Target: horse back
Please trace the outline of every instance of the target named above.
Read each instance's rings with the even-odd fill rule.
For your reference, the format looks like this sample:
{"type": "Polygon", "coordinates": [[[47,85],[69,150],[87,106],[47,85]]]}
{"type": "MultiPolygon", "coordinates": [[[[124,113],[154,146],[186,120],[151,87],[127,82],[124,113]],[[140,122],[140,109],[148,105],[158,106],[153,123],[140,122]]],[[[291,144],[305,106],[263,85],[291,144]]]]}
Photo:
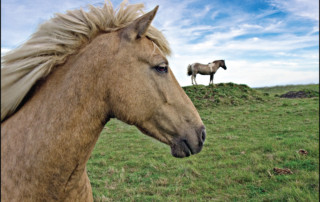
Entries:
{"type": "Polygon", "coordinates": [[[206,65],[199,63],[195,63],[191,66],[193,66],[194,72],[204,75],[210,75],[211,73],[210,67],[207,65],[206,65]]]}

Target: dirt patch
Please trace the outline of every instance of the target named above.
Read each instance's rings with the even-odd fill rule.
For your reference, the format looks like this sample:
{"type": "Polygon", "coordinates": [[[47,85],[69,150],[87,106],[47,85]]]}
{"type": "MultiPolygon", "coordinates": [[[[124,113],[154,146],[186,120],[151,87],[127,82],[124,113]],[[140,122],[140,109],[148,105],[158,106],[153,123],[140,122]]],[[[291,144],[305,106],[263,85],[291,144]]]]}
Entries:
{"type": "Polygon", "coordinates": [[[274,173],[280,175],[284,175],[293,174],[293,173],[290,169],[286,168],[273,168],[274,173]]]}
{"type": "Polygon", "coordinates": [[[297,152],[302,155],[307,155],[308,153],[306,150],[302,149],[301,149],[297,152]]]}
{"type": "Polygon", "coordinates": [[[319,92],[311,90],[304,90],[300,91],[290,91],[286,93],[279,96],[281,98],[306,98],[317,97],[319,96],[319,92]]]}

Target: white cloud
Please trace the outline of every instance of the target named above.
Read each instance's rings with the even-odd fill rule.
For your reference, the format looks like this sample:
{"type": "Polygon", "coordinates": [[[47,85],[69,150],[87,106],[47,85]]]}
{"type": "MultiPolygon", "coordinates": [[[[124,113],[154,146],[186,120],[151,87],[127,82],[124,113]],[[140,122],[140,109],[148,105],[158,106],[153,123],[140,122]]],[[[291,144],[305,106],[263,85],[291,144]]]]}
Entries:
{"type": "MultiPolygon", "coordinates": [[[[306,83],[317,83],[319,78],[318,75],[319,69],[317,49],[305,50],[303,49],[316,46],[319,42],[318,38],[311,34],[316,32],[316,26],[310,29],[310,32],[303,35],[296,35],[294,31],[302,31],[290,29],[287,24],[288,20],[284,18],[278,19],[274,18],[266,19],[262,18],[277,13],[277,11],[270,11],[266,10],[259,14],[247,14],[241,15],[240,11],[232,17],[236,21],[225,21],[227,26],[221,27],[222,22],[205,27],[204,25],[194,25],[190,27],[179,26],[179,20],[186,16],[191,10],[184,9],[176,12],[182,16],[175,16],[175,20],[171,21],[170,26],[166,28],[169,41],[171,44],[174,54],[170,59],[171,65],[176,76],[181,85],[191,85],[191,79],[186,74],[187,65],[196,62],[207,63],[216,59],[225,59],[228,67],[228,71],[219,70],[215,77],[215,82],[229,82],[244,83],[254,87],[275,85],[293,83],[293,84],[306,83]],[[249,35],[253,37],[238,39],[236,38],[249,35]],[[198,38],[198,33],[205,32],[202,36],[202,38],[198,38]],[[264,33],[271,33],[271,36],[265,36],[264,33]],[[259,21],[255,21],[258,17],[259,21]],[[208,28],[207,30],[201,28],[208,28]]],[[[209,76],[203,76],[199,75],[197,78],[198,83],[207,85],[209,82],[209,76]]],[[[214,18],[219,14],[217,13],[214,18]]]]}
{"type": "MultiPolygon", "coordinates": [[[[152,9],[157,5],[161,5],[152,25],[163,31],[171,46],[173,54],[169,59],[171,67],[181,85],[191,85],[191,79],[186,74],[187,65],[195,62],[206,63],[218,59],[225,59],[228,69],[225,71],[221,68],[215,76],[214,82],[228,82],[243,83],[253,87],[268,85],[311,83],[318,83],[319,62],[318,49],[314,48],[319,45],[319,36],[318,1],[289,0],[287,5],[286,1],[267,0],[277,9],[266,9],[255,12],[244,11],[241,7],[225,7],[223,2],[216,0],[209,3],[202,3],[198,0],[175,1],[171,0],[130,0],[130,3],[144,3],[146,7],[145,12],[152,9]],[[313,22],[305,26],[292,26],[302,18],[313,22]],[[284,17],[276,17],[279,10],[289,14],[284,17]]],[[[59,0],[53,1],[27,0],[18,7],[2,1],[2,32],[2,44],[12,48],[24,41],[35,29],[35,25],[51,17],[53,13],[83,7],[90,3],[99,4],[96,0],[77,1],[71,0],[59,0]]],[[[197,76],[198,83],[209,84],[209,76],[197,76]]],[[[118,6],[121,0],[112,0],[114,6],[118,6]]]]}
{"type": "Polygon", "coordinates": [[[319,1],[317,0],[288,0],[284,1],[274,0],[270,0],[271,4],[279,9],[290,12],[291,14],[302,17],[310,19],[317,21],[319,21],[319,1]]]}
{"type": "Polygon", "coordinates": [[[241,83],[246,84],[252,87],[257,87],[277,85],[294,84],[303,84],[314,83],[319,80],[318,70],[311,70],[307,71],[304,69],[300,69],[296,67],[303,67],[305,64],[283,61],[276,61],[252,62],[237,60],[239,61],[231,61],[227,64],[228,68],[226,71],[220,70],[217,73],[217,77],[219,73],[220,75],[216,82],[228,82],[241,83]]]}
{"type": "Polygon", "coordinates": [[[78,9],[82,7],[86,7],[90,3],[92,4],[97,3],[97,0],[87,0],[83,1],[71,0],[59,0],[49,1],[35,0],[13,1],[5,0],[1,2],[1,35],[1,41],[5,46],[9,46],[16,47],[21,44],[27,41],[27,40],[32,33],[35,32],[38,25],[53,17],[55,13],[61,12],[65,12],[67,10],[78,9]]]}
{"type": "Polygon", "coordinates": [[[2,56],[11,50],[10,48],[2,48],[1,46],[1,56],[2,56]]]}

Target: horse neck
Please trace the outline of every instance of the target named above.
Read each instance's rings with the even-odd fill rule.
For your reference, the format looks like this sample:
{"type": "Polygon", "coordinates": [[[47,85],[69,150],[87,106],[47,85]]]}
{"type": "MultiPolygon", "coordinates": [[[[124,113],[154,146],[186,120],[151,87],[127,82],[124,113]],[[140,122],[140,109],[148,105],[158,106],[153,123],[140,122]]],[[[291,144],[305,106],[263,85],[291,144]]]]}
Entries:
{"type": "Polygon", "coordinates": [[[25,155],[34,154],[30,158],[39,159],[49,159],[45,163],[50,164],[50,160],[56,162],[56,166],[63,164],[80,164],[85,165],[104,125],[109,119],[108,115],[109,107],[105,99],[106,94],[100,90],[107,90],[108,86],[98,70],[100,65],[108,62],[102,59],[97,59],[98,56],[104,55],[102,48],[86,47],[76,55],[71,56],[65,64],[56,68],[48,77],[48,78],[36,87],[32,96],[14,115],[2,124],[3,131],[11,131],[7,136],[15,136],[18,142],[16,146],[25,148],[25,155]],[[42,152],[36,154],[31,151],[37,150],[42,152]],[[26,140],[31,144],[25,145],[26,140]]]}
{"type": "Polygon", "coordinates": [[[213,67],[213,71],[216,72],[221,66],[220,67],[220,62],[215,62],[213,67]]]}

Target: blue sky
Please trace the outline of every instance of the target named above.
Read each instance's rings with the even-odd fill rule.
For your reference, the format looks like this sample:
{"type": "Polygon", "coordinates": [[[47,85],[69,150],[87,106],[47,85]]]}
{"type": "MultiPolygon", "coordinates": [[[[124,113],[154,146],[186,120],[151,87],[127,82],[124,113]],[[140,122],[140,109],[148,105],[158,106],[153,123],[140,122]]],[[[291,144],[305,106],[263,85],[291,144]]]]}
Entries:
{"type": "MultiPolygon", "coordinates": [[[[149,11],[157,5],[161,6],[152,25],[163,31],[171,46],[173,53],[168,59],[171,67],[181,86],[191,85],[191,78],[186,75],[186,68],[190,63],[198,62],[206,64],[214,60],[225,59],[228,70],[219,69],[214,78],[214,83],[230,82],[246,84],[252,87],[272,86],[277,85],[319,83],[319,2],[315,0],[190,0],[183,1],[179,0],[132,0],[128,3],[145,3],[145,11],[149,11]]],[[[88,4],[99,6],[103,5],[104,0],[23,0],[1,0],[1,54],[13,49],[25,42],[36,29],[38,25],[53,17],[55,13],[72,9],[87,8],[88,4]]],[[[198,83],[207,85],[210,77],[198,75],[197,79],[198,83]]],[[[121,1],[112,0],[113,5],[117,8],[121,1]]]]}

